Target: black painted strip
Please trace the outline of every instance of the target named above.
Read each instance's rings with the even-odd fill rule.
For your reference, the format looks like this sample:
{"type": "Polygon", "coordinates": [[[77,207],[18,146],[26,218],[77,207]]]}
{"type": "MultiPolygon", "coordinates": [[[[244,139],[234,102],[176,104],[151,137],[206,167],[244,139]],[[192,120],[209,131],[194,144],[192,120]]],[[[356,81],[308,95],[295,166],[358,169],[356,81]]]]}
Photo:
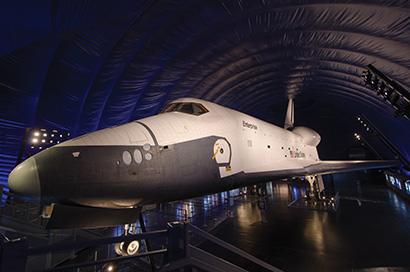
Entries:
{"type": "Polygon", "coordinates": [[[155,146],[158,146],[158,143],[156,138],[152,130],[145,124],[139,121],[134,121],[137,123],[142,125],[150,134],[153,139],[155,146]]]}

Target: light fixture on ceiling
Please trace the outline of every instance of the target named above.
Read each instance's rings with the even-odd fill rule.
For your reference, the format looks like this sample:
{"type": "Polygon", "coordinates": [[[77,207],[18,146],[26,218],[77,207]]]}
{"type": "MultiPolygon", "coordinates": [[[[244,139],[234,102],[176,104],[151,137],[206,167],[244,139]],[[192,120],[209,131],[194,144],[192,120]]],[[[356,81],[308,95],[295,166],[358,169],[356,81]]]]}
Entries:
{"type": "Polygon", "coordinates": [[[30,127],[26,127],[23,139],[21,143],[19,154],[17,159],[16,164],[17,165],[27,158],[35,154],[56,144],[56,143],[60,143],[66,140],[70,134],[69,132],[55,130],[57,129],[48,130],[44,128],[39,129],[35,129],[30,127]]]}
{"type": "Polygon", "coordinates": [[[368,85],[371,89],[375,91],[378,96],[382,96],[384,100],[388,101],[392,105],[395,110],[394,117],[404,116],[410,119],[410,93],[397,83],[389,78],[378,70],[372,65],[370,64],[367,66],[368,70],[363,71],[362,76],[366,85],[368,85]]]}

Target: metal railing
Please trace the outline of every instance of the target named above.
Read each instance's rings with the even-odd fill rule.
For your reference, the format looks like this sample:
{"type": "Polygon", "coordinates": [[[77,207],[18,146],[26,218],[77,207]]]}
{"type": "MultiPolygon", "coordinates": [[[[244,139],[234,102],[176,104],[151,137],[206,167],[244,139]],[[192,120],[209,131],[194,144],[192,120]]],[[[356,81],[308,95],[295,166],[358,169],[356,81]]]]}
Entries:
{"type": "Polygon", "coordinates": [[[328,196],[322,196],[319,192],[315,192],[313,197],[306,194],[302,194],[294,195],[293,189],[292,191],[293,186],[289,185],[288,188],[288,202],[287,206],[291,208],[299,208],[303,209],[323,211],[332,212],[336,212],[338,208],[340,196],[338,190],[335,195],[330,197],[328,196]]]}
{"type": "Polygon", "coordinates": [[[97,266],[102,267],[102,265],[109,263],[114,263],[162,254],[165,254],[165,264],[161,266],[158,271],[162,272],[169,271],[185,267],[195,267],[209,271],[238,271],[242,272],[247,270],[219,258],[190,244],[190,236],[197,235],[230,251],[268,270],[277,272],[282,271],[277,268],[223,241],[196,227],[186,223],[178,222],[168,224],[167,229],[125,236],[99,239],[89,241],[55,245],[35,248],[29,248],[27,240],[21,239],[10,241],[5,238],[1,239],[0,272],[7,271],[23,272],[26,268],[27,258],[30,256],[53,253],[57,252],[70,251],[81,248],[89,248],[118,243],[159,238],[166,238],[167,244],[166,248],[151,250],[131,256],[124,256],[88,262],[79,263],[42,270],[49,272],[54,271],[73,270],[86,267],[97,266]]]}
{"type": "Polygon", "coordinates": [[[11,193],[8,188],[4,186],[0,186],[1,197],[0,210],[0,217],[2,221],[3,225],[12,224],[11,220],[16,221],[23,222],[27,224],[43,227],[47,224],[47,219],[45,219],[40,216],[41,210],[41,206],[18,197],[11,193]]]}

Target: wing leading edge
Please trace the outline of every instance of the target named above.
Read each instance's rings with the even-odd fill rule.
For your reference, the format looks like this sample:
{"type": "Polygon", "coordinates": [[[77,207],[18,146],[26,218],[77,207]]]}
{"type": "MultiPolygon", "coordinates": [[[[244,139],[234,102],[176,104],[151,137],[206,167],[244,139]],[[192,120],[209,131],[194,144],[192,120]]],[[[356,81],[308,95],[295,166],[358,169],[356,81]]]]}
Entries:
{"type": "Polygon", "coordinates": [[[366,160],[368,161],[320,161],[319,163],[311,165],[305,167],[307,174],[327,174],[341,172],[356,171],[360,170],[373,169],[395,167],[403,165],[400,161],[392,160],[384,160],[372,161],[366,160]]]}
{"type": "Polygon", "coordinates": [[[321,161],[307,164],[306,161],[302,161],[298,162],[294,161],[290,163],[292,165],[286,169],[282,168],[281,170],[278,166],[279,165],[287,163],[284,161],[272,164],[245,170],[245,174],[253,175],[258,174],[262,176],[280,177],[293,176],[311,175],[320,174],[328,174],[340,172],[358,171],[360,170],[384,168],[397,167],[402,165],[401,161],[391,160],[367,160],[363,161],[321,161]]]}

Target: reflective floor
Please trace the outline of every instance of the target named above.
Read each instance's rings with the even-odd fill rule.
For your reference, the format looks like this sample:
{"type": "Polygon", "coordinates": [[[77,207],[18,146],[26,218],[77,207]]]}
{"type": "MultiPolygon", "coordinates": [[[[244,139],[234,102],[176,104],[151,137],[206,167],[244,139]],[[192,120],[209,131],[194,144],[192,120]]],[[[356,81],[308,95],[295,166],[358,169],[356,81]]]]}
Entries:
{"type": "MultiPolygon", "coordinates": [[[[267,183],[258,188],[242,189],[184,201],[158,205],[143,213],[145,224],[148,230],[165,229],[167,222],[182,221],[188,222],[201,228],[221,239],[284,271],[410,271],[410,203],[385,186],[363,185],[359,188],[355,186],[338,188],[340,195],[339,209],[335,212],[296,208],[286,206],[293,200],[306,194],[307,184],[278,182],[280,183],[267,183]]],[[[198,240],[195,245],[250,271],[265,271],[264,269],[237,256],[211,243],[198,240]]],[[[123,263],[124,271],[151,271],[148,259],[123,263]]],[[[151,249],[164,248],[166,241],[151,241],[151,249]]],[[[112,234],[120,236],[123,232],[123,228],[115,228],[112,234]]],[[[156,267],[163,265],[163,258],[155,258],[156,267]]],[[[115,252],[111,249],[110,257],[115,256],[115,252]]]]}
{"type": "MultiPolygon", "coordinates": [[[[294,187],[287,184],[274,183],[266,183],[266,190],[268,194],[266,210],[266,220],[262,221],[261,213],[256,202],[235,202],[234,216],[218,228],[214,235],[285,271],[367,271],[371,268],[379,268],[374,271],[410,271],[410,206],[408,202],[384,186],[363,186],[359,192],[356,187],[344,188],[340,190],[341,197],[339,209],[336,213],[321,211],[287,208],[289,192],[294,193],[294,187]]],[[[216,254],[251,271],[264,271],[260,267],[247,263],[216,248],[211,244],[205,244],[202,248],[212,251],[216,254]]]]}

